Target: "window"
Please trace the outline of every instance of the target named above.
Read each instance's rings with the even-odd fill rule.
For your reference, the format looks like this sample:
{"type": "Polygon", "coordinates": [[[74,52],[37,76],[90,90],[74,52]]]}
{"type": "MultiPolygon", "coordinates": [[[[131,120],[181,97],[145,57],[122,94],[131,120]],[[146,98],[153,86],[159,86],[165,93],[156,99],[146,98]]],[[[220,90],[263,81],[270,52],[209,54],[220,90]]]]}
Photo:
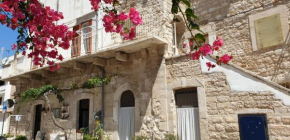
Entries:
{"type": "Polygon", "coordinates": [[[281,44],[284,42],[282,30],[280,17],[280,13],[278,13],[270,16],[255,20],[254,22],[255,28],[256,37],[257,45],[258,49],[261,49],[281,44]]]}
{"type": "Polygon", "coordinates": [[[0,97],[0,105],[2,105],[3,101],[3,97],[0,97]]]}
{"type": "Polygon", "coordinates": [[[286,38],[289,29],[287,11],[287,7],[284,5],[282,5],[256,14],[249,16],[249,20],[251,37],[252,42],[253,50],[265,49],[271,47],[283,44],[286,38]]]}
{"type": "Polygon", "coordinates": [[[135,105],[135,101],[134,96],[132,92],[128,90],[129,91],[126,91],[122,94],[121,98],[121,102],[120,107],[134,107],[135,105]]]}
{"type": "Polygon", "coordinates": [[[0,80],[0,86],[1,86],[5,85],[5,82],[0,80]]]}
{"type": "Polygon", "coordinates": [[[267,127],[267,123],[265,115],[239,115],[239,119],[238,117],[239,122],[240,134],[240,139],[243,140],[268,140],[267,127]]]}
{"type": "Polygon", "coordinates": [[[186,89],[176,90],[175,92],[175,96],[176,106],[179,107],[183,107],[187,106],[188,107],[198,107],[197,89],[198,88],[189,88],[191,89],[186,89]]]}
{"type": "Polygon", "coordinates": [[[81,52],[82,53],[86,54],[91,53],[92,43],[92,31],[91,27],[92,23],[92,20],[91,20],[84,22],[73,27],[73,31],[77,32],[77,36],[75,38],[72,42],[71,56],[74,57],[80,56],[81,52]]]}
{"type": "Polygon", "coordinates": [[[88,99],[82,99],[84,100],[80,100],[79,103],[79,110],[78,129],[81,130],[79,129],[83,128],[87,129],[89,126],[89,114],[90,100],[88,99]]]}
{"type": "Polygon", "coordinates": [[[81,29],[81,25],[77,25],[73,27],[73,31],[78,33],[77,34],[77,35],[74,39],[72,43],[72,47],[71,49],[72,53],[71,56],[74,57],[75,57],[80,55],[80,51],[81,41],[80,33],[76,32],[79,31],[81,29]]]}
{"type": "Polygon", "coordinates": [[[90,22],[92,21],[89,21],[82,24],[82,37],[83,45],[83,49],[85,53],[91,53],[92,39],[92,31],[91,27],[90,27],[92,23],[90,22]]]}
{"type": "Polygon", "coordinates": [[[135,100],[134,95],[130,90],[126,90],[128,91],[123,92],[121,96],[120,107],[119,111],[118,126],[119,124],[118,129],[119,139],[122,140],[128,140],[135,136],[135,131],[135,100]]]}

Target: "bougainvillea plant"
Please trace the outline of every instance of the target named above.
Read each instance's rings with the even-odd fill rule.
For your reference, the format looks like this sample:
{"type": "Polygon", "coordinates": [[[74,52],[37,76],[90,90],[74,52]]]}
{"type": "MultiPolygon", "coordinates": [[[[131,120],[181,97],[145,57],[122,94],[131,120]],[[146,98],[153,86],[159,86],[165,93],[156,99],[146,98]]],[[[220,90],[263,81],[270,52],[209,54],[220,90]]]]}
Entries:
{"type": "MultiPolygon", "coordinates": [[[[59,65],[55,62],[59,60],[61,61],[64,59],[57,49],[61,48],[67,50],[70,46],[70,41],[74,39],[76,33],[69,30],[67,26],[63,24],[57,26],[56,22],[64,18],[62,13],[54,10],[47,6],[43,6],[38,0],[0,0],[0,23],[7,26],[13,30],[17,30],[19,34],[16,44],[12,45],[12,49],[16,50],[16,53],[20,52],[24,55],[29,52],[28,57],[32,58],[34,65],[41,66],[48,64],[52,71],[59,68],[59,65]],[[27,51],[27,49],[31,50],[27,51]]],[[[135,26],[141,25],[143,22],[138,11],[134,7],[130,8],[129,12],[117,8],[120,4],[119,0],[89,0],[92,6],[92,9],[96,11],[101,10],[105,13],[102,20],[106,32],[114,33],[118,33],[126,40],[134,39],[136,36],[135,26]],[[129,29],[123,26],[128,19],[135,25],[129,29]]],[[[181,12],[185,21],[187,27],[190,31],[199,30],[199,25],[197,24],[198,18],[194,13],[188,0],[172,0],[172,14],[174,14],[174,21],[178,21],[175,15],[179,12],[181,12]],[[187,6],[187,8],[184,13],[180,7],[181,2],[187,6]]],[[[221,38],[218,38],[216,42],[211,46],[204,43],[205,41],[204,34],[200,33],[194,35],[191,33],[197,45],[195,47],[196,51],[191,54],[194,60],[212,53],[213,51],[217,51],[223,44],[221,38]]],[[[217,64],[228,63],[228,61],[232,59],[233,56],[225,55],[221,57],[217,57],[217,64]]],[[[214,63],[209,66],[213,67],[214,63]]]]}
{"type": "MultiPolygon", "coordinates": [[[[34,65],[43,67],[43,65],[48,64],[52,71],[59,68],[59,65],[54,62],[56,61],[64,59],[57,49],[61,48],[65,50],[69,49],[70,45],[70,41],[74,39],[76,33],[70,31],[66,25],[57,25],[56,22],[64,18],[62,13],[55,11],[48,6],[44,6],[37,0],[0,0],[0,23],[7,26],[13,30],[17,30],[19,34],[16,44],[12,44],[12,49],[17,51],[15,53],[21,52],[25,55],[28,48],[30,50],[28,56],[28,57],[32,58],[34,65]]],[[[104,25],[106,32],[112,32],[119,33],[125,39],[134,39],[136,36],[135,27],[130,28],[132,29],[122,28],[126,20],[131,20],[135,26],[142,24],[142,20],[139,14],[134,7],[130,9],[129,13],[125,13],[124,11],[119,11],[114,8],[119,4],[119,0],[104,0],[106,7],[101,7],[101,0],[90,0],[92,5],[92,9],[96,11],[102,9],[105,13],[103,19],[104,25]]]]}
{"type": "MultiPolygon", "coordinates": [[[[193,8],[192,7],[191,3],[187,0],[172,0],[172,7],[171,12],[174,16],[173,21],[177,22],[181,22],[180,21],[177,17],[177,13],[181,13],[187,28],[190,31],[192,39],[193,39],[196,45],[194,46],[194,42],[190,42],[182,45],[185,47],[188,45],[193,48],[194,48],[194,51],[189,54],[193,60],[197,60],[201,57],[207,56],[208,55],[212,55],[214,51],[218,51],[224,44],[222,38],[218,37],[216,39],[212,45],[205,43],[205,34],[202,32],[198,23],[199,18],[196,15],[193,8]],[[185,11],[181,8],[181,4],[185,5],[186,7],[185,11]],[[195,31],[200,32],[194,35],[192,31],[195,31]]],[[[227,54],[222,55],[224,56],[215,56],[216,64],[219,65],[224,64],[228,64],[229,62],[233,57],[227,54]]],[[[212,62],[207,62],[206,65],[209,71],[212,68],[216,67],[216,65],[211,63],[212,62]]]]}

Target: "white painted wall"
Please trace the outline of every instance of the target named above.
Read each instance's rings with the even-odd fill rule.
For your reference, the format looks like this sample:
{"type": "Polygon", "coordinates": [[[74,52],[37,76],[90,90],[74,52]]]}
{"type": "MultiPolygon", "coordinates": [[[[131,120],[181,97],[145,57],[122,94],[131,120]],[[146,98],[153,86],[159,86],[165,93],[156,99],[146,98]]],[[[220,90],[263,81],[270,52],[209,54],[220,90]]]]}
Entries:
{"type": "MultiPolygon", "coordinates": [[[[12,86],[8,83],[10,82],[6,82],[5,85],[1,86],[0,87],[0,96],[3,97],[4,97],[1,106],[0,104],[1,111],[3,107],[3,102],[7,100],[8,99],[10,99],[11,95],[12,92],[14,92],[10,90],[12,90],[12,86]]],[[[4,128],[3,133],[8,133],[9,129],[9,123],[10,123],[8,114],[5,115],[4,124],[4,128]]],[[[0,113],[0,134],[2,130],[3,120],[3,113],[0,113]]]]}
{"type": "Polygon", "coordinates": [[[50,6],[52,9],[57,10],[57,2],[59,1],[58,6],[59,7],[58,11],[63,13],[64,19],[59,21],[58,25],[59,24],[65,23],[67,22],[82,16],[89,13],[93,11],[91,8],[91,5],[89,0],[42,0],[40,1],[46,6],[50,6]]]}
{"type": "Polygon", "coordinates": [[[214,60],[208,57],[204,57],[204,59],[200,59],[200,63],[201,67],[203,73],[207,73],[222,72],[226,75],[226,79],[230,87],[231,91],[244,91],[251,92],[270,91],[274,93],[277,98],[282,99],[283,103],[286,105],[290,105],[290,96],[287,92],[270,85],[268,85],[264,82],[248,74],[229,65],[227,65],[217,66],[209,71],[206,65],[206,62],[210,62],[215,63],[214,60]]]}

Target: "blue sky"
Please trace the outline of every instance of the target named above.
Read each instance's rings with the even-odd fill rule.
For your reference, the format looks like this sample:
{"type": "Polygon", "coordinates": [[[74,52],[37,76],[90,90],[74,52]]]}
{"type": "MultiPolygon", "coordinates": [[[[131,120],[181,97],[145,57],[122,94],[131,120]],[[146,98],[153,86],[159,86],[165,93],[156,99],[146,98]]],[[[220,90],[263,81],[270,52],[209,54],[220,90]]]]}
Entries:
{"type": "Polygon", "coordinates": [[[6,48],[4,50],[3,58],[6,57],[7,57],[7,50],[9,50],[9,54],[8,55],[10,56],[14,54],[14,52],[11,48],[11,45],[15,43],[16,43],[17,38],[18,34],[19,33],[15,30],[14,32],[12,29],[2,25],[1,23],[0,26],[0,52],[1,54],[1,49],[2,47],[6,48]]]}

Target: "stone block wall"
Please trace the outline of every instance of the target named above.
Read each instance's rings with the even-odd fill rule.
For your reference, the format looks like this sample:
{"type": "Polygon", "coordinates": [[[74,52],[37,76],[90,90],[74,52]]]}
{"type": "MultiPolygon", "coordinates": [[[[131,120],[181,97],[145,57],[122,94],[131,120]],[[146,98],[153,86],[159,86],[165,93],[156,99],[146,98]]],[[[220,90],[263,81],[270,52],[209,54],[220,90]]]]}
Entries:
{"type": "MultiPolygon", "coordinates": [[[[113,139],[118,139],[118,112],[120,99],[123,92],[130,89],[134,94],[135,98],[135,129],[136,135],[144,135],[158,137],[162,137],[166,130],[167,119],[166,116],[166,108],[164,108],[166,93],[161,94],[165,87],[165,64],[163,58],[164,47],[158,46],[151,46],[157,48],[148,50],[148,55],[145,59],[140,51],[134,53],[128,54],[128,61],[124,62],[118,61],[113,58],[106,60],[106,65],[105,70],[107,76],[117,73],[123,75],[121,76],[113,77],[108,85],[105,86],[105,120],[105,131],[113,139]]],[[[70,140],[71,139],[77,139],[81,135],[76,133],[78,118],[78,101],[81,99],[90,99],[89,128],[91,132],[94,129],[95,121],[93,117],[95,113],[101,110],[101,88],[95,89],[80,89],[62,92],[62,96],[66,99],[62,102],[69,105],[69,118],[66,120],[57,119],[57,122],[65,128],[70,140]]],[[[83,71],[70,68],[67,74],[57,74],[53,77],[48,78],[44,78],[40,81],[33,81],[29,83],[22,84],[23,88],[18,85],[18,92],[24,91],[29,88],[35,88],[43,85],[49,83],[63,89],[67,89],[73,84],[78,84],[79,86],[90,78],[102,74],[98,67],[91,64],[86,64],[86,69],[83,71]]],[[[41,104],[46,107],[47,107],[43,97],[42,99],[26,104],[25,103],[17,106],[21,106],[18,113],[16,108],[13,113],[26,116],[18,123],[17,134],[27,135],[31,139],[34,125],[34,113],[36,104],[41,104]]],[[[62,134],[62,131],[54,125],[51,117],[51,113],[42,113],[41,131],[46,133],[47,138],[49,138],[51,134],[62,134]]],[[[61,105],[53,94],[49,96],[51,102],[52,108],[60,108],[61,105]]],[[[10,133],[14,135],[16,128],[16,122],[11,120],[10,133]]]]}
{"type": "Polygon", "coordinates": [[[211,73],[207,74],[201,73],[198,61],[189,60],[185,57],[180,57],[173,60],[169,59],[166,61],[168,73],[167,78],[168,90],[172,91],[170,103],[170,110],[168,114],[173,115],[168,118],[172,118],[174,123],[169,126],[174,128],[169,131],[172,133],[177,133],[177,122],[173,119],[177,117],[176,115],[176,109],[174,95],[174,90],[178,89],[194,87],[198,87],[198,96],[200,113],[200,127],[202,139],[219,140],[239,140],[240,138],[238,119],[238,115],[253,114],[265,114],[267,119],[268,129],[268,133],[270,140],[290,139],[288,130],[289,128],[290,106],[284,105],[281,99],[276,98],[274,93],[265,91],[261,92],[249,92],[231,91],[224,74],[222,73],[211,73]],[[204,89],[204,93],[201,89],[204,89]]]}
{"type": "Polygon", "coordinates": [[[290,19],[290,11],[289,13],[290,1],[288,0],[235,0],[231,1],[225,0],[198,0],[192,2],[195,6],[197,15],[199,15],[201,25],[202,24],[206,24],[212,21],[216,26],[216,36],[219,36],[223,38],[225,45],[220,51],[220,54],[228,53],[234,56],[233,63],[257,74],[270,80],[280,83],[289,82],[289,70],[290,66],[289,63],[290,59],[289,54],[290,50],[282,45],[280,45],[261,50],[253,51],[250,29],[249,20],[249,16],[258,13],[272,9],[278,6],[285,5],[287,8],[288,19],[290,19]]]}

